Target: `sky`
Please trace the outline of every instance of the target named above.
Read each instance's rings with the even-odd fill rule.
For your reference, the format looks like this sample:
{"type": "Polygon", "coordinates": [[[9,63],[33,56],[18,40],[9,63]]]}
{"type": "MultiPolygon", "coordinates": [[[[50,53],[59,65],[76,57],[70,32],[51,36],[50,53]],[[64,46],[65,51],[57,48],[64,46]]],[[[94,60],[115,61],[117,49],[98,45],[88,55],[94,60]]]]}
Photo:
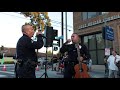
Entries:
{"type": "MultiPolygon", "coordinates": [[[[28,17],[27,19],[24,15],[17,13],[19,12],[0,12],[0,48],[2,44],[4,47],[15,48],[16,48],[16,46],[18,39],[22,36],[21,27],[24,23],[25,25],[25,22],[29,22],[30,21],[28,17]]],[[[52,29],[57,29],[58,31],[58,36],[61,36],[61,12],[48,12],[48,15],[51,20],[51,26],[54,28],[52,29]]],[[[73,17],[72,12],[67,12],[67,24],[68,28],[67,26],[68,31],[67,32],[68,38],[70,38],[72,33],[73,33],[73,17]]],[[[40,49],[39,52],[46,52],[45,48],[44,47],[40,49]]],[[[65,32],[65,17],[64,19],[64,34],[65,32]]],[[[66,39],[65,38],[65,33],[64,36],[64,43],[66,39]]],[[[65,11],[64,14],[65,16],[65,11]]]]}

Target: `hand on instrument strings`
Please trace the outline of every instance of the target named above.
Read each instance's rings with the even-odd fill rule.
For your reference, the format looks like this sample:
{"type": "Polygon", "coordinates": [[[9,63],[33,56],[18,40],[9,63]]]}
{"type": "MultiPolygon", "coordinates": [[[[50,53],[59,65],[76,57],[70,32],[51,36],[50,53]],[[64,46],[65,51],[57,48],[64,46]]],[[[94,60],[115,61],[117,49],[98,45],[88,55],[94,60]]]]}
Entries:
{"type": "Polygon", "coordinates": [[[79,60],[81,63],[83,61],[83,57],[81,56],[79,60]]]}

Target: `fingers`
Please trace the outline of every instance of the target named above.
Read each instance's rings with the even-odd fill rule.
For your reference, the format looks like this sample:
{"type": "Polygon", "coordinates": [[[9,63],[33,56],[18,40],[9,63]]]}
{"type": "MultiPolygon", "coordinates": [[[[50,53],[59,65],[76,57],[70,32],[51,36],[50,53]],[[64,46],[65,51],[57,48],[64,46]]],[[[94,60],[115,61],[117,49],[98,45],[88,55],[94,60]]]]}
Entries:
{"type": "Polygon", "coordinates": [[[82,62],[83,61],[83,57],[80,57],[79,60],[80,61],[82,62]]]}
{"type": "Polygon", "coordinates": [[[68,38],[67,43],[70,43],[71,41],[71,39],[69,39],[68,38]]]}

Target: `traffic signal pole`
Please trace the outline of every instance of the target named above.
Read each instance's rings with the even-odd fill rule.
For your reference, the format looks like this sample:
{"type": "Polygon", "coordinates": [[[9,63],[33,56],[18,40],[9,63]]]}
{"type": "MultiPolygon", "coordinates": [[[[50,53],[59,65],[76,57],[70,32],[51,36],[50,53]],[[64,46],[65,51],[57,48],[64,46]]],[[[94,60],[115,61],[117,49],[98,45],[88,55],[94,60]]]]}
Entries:
{"type": "Polygon", "coordinates": [[[67,40],[67,12],[65,12],[65,16],[66,22],[66,42],[67,40]]]}
{"type": "MultiPolygon", "coordinates": [[[[64,30],[63,22],[65,20],[63,19],[64,17],[63,16],[63,12],[61,12],[61,32],[63,37],[64,33],[63,29],[64,30]]],[[[64,37],[62,40],[61,47],[63,45],[63,41],[64,37]]]]}

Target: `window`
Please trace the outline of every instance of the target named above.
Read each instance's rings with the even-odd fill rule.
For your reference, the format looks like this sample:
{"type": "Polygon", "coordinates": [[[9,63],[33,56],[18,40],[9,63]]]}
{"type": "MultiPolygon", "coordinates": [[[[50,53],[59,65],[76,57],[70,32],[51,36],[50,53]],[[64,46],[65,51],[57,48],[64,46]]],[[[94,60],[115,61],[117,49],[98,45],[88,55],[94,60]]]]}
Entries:
{"type": "Polygon", "coordinates": [[[83,12],[82,15],[82,19],[85,20],[87,19],[87,12],[83,12]]]}
{"type": "Polygon", "coordinates": [[[82,12],[82,20],[84,20],[95,17],[102,14],[102,12],[82,12]]]}
{"type": "Polygon", "coordinates": [[[97,62],[96,51],[89,51],[89,53],[90,53],[93,64],[93,65],[96,64],[97,64],[97,62]]]}
{"type": "Polygon", "coordinates": [[[105,51],[103,50],[97,50],[97,57],[98,61],[97,59],[98,63],[99,64],[104,64],[104,59],[105,51]]]}
{"type": "Polygon", "coordinates": [[[97,49],[96,48],[96,44],[95,35],[89,35],[89,50],[97,49]]]}
{"type": "Polygon", "coordinates": [[[88,49],[88,36],[84,36],[84,43],[88,49]]]}
{"type": "Polygon", "coordinates": [[[97,14],[97,12],[88,12],[88,19],[91,18],[95,17],[97,14]]]}
{"type": "MultiPolygon", "coordinates": [[[[106,45],[105,41],[102,36],[102,33],[97,33],[95,34],[84,36],[82,38],[83,43],[88,47],[89,52],[91,56],[92,61],[93,59],[93,64],[104,64],[104,61],[103,61],[105,53],[105,43],[106,45]]],[[[107,46],[110,48],[114,47],[113,46],[113,42],[111,41],[107,41],[107,46]]]]}
{"type": "Polygon", "coordinates": [[[99,49],[104,49],[105,45],[104,40],[102,36],[102,33],[98,34],[96,34],[97,47],[99,49]]]}

